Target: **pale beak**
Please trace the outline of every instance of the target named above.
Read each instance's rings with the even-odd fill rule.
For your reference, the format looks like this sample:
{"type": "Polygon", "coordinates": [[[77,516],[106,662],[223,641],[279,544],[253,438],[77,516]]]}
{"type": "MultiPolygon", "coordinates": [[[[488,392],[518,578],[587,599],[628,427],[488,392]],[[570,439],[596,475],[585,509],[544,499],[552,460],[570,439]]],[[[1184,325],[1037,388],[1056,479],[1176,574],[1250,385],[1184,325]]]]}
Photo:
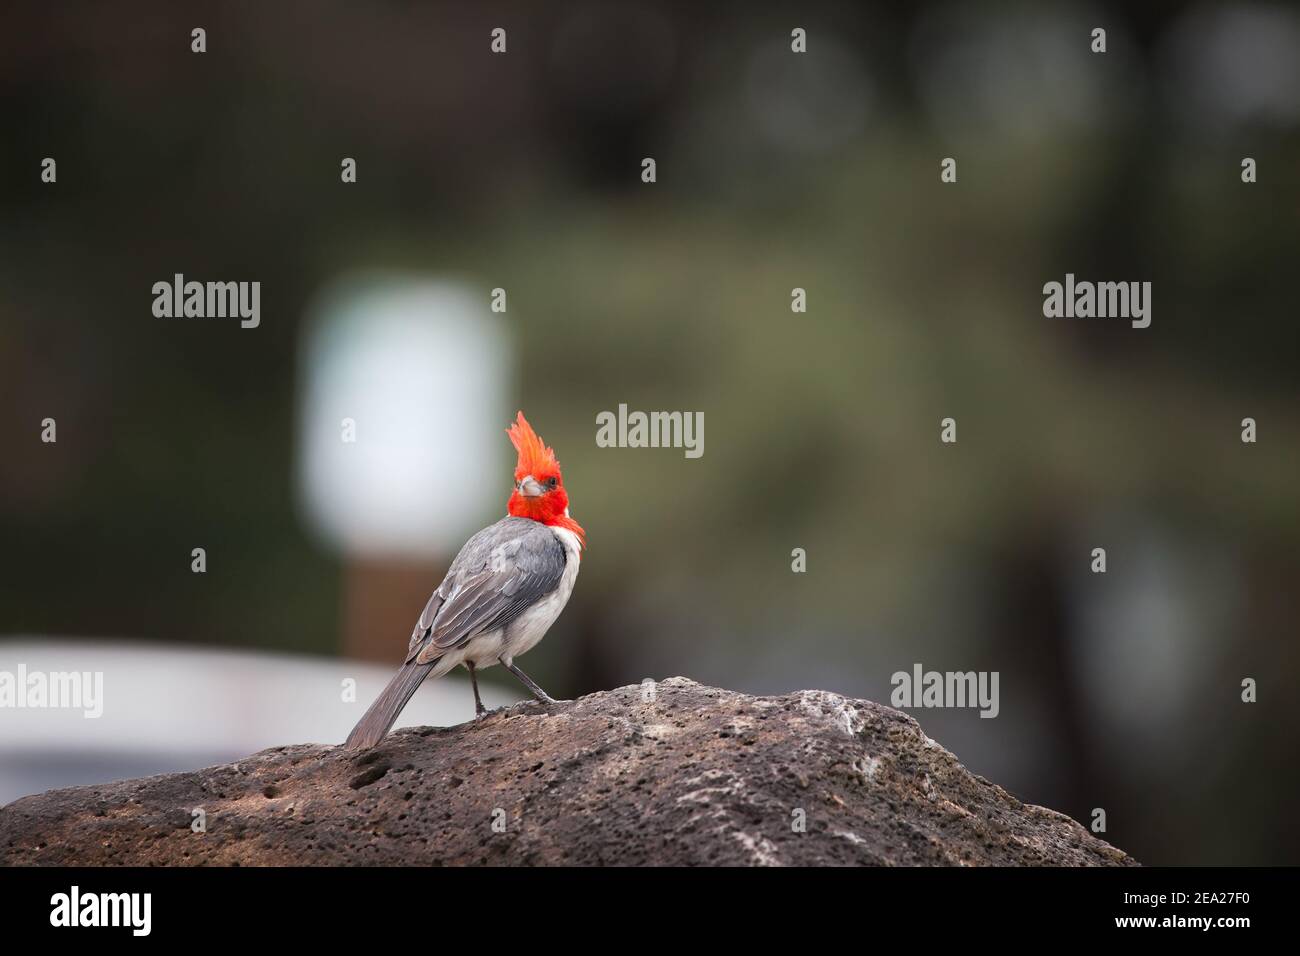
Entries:
{"type": "Polygon", "coordinates": [[[545,488],[533,476],[528,475],[516,483],[516,488],[523,497],[537,497],[545,493],[545,488]]]}

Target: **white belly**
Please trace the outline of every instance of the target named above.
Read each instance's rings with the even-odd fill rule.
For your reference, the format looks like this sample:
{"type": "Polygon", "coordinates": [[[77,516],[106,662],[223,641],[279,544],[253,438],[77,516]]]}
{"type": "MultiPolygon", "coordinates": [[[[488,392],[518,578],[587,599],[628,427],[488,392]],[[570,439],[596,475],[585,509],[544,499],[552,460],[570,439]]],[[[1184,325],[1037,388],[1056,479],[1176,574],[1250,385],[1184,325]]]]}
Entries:
{"type": "Polygon", "coordinates": [[[560,581],[556,588],[505,627],[475,636],[464,645],[445,654],[435,668],[432,676],[442,676],[464,662],[472,663],[477,668],[492,666],[502,659],[509,663],[535,646],[541,640],[567,604],[573,590],[580,564],[580,547],[576,535],[566,529],[550,528],[564,546],[566,554],[566,565],[560,581]]]}

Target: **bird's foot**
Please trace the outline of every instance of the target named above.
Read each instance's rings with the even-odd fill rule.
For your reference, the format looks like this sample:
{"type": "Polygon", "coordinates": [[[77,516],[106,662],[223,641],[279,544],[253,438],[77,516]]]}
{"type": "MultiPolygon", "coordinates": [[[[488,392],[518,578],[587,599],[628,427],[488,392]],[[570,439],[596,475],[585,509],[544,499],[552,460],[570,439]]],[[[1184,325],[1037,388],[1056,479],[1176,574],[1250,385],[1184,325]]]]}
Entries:
{"type": "Polygon", "coordinates": [[[567,703],[571,703],[571,700],[553,698],[548,695],[543,696],[535,696],[535,700],[528,703],[535,703],[549,706],[567,703]]]}

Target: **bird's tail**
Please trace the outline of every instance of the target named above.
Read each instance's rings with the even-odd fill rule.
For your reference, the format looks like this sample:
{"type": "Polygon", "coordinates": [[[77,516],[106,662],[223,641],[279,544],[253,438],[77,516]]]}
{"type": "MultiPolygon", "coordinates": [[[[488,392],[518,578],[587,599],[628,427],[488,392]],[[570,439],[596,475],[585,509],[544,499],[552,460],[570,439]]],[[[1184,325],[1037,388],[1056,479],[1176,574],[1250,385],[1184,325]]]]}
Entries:
{"type": "Polygon", "coordinates": [[[418,664],[413,661],[404,664],[358,722],[343,745],[348,750],[368,749],[383,739],[413,694],[438,662],[439,658],[424,664],[418,664]]]}

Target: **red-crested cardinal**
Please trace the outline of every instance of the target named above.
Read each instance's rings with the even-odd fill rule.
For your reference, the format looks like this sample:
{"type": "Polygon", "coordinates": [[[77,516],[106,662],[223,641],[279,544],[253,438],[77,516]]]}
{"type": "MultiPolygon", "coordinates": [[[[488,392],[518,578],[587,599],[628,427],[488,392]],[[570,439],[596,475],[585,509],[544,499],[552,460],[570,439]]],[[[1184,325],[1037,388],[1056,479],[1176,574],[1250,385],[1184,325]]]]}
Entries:
{"type": "Polygon", "coordinates": [[[487,713],[478,694],[476,669],[501,663],[542,702],[554,703],[552,698],[514,664],[514,660],[537,644],[564,608],[572,592],[586,538],[583,529],[570,515],[559,463],[520,412],[507,433],[518,453],[514,487],[508,502],[508,516],[473,535],[461,549],[415,624],[403,666],[353,729],[344,746],[349,749],[371,748],[384,737],[424,678],[442,676],[462,664],[469,670],[475,698],[476,717],[487,713]]]}

